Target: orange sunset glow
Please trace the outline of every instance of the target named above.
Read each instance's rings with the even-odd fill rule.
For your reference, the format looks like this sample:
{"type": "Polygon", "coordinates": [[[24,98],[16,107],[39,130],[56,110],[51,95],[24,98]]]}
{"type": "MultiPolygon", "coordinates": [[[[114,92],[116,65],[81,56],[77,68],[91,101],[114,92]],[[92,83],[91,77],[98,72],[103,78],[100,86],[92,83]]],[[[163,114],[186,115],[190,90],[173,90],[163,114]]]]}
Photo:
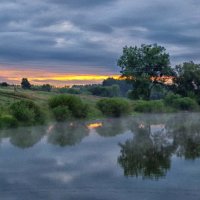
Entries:
{"type": "Polygon", "coordinates": [[[71,74],[65,73],[51,72],[43,70],[32,70],[34,69],[29,70],[25,69],[26,70],[12,69],[5,69],[0,68],[1,71],[0,76],[0,80],[7,81],[14,84],[20,84],[21,79],[24,77],[28,78],[28,79],[32,84],[39,85],[47,83],[57,86],[71,85],[75,84],[79,84],[84,85],[82,84],[100,83],[105,79],[109,78],[107,77],[119,78],[119,75],[115,74],[110,74],[106,75],[102,74],[99,75],[95,74],[75,74],[69,73],[71,74]]]}

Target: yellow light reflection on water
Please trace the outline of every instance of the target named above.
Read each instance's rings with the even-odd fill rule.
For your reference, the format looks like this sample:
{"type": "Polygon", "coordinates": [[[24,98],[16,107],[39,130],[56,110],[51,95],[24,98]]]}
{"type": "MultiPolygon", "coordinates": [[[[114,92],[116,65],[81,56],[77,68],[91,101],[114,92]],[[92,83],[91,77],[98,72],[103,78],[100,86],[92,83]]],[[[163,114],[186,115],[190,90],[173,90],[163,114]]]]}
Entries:
{"type": "Polygon", "coordinates": [[[98,128],[103,126],[104,125],[100,122],[96,122],[98,123],[92,123],[87,125],[87,126],[89,129],[93,129],[98,128]]]}

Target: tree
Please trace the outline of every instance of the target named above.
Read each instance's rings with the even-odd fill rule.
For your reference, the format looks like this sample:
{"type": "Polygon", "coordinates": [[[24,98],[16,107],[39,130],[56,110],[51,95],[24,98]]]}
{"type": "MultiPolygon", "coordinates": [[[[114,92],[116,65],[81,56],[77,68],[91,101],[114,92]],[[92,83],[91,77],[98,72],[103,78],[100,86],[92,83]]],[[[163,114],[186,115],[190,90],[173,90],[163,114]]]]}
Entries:
{"type": "Polygon", "coordinates": [[[6,82],[2,82],[1,84],[0,82],[0,86],[7,87],[10,85],[6,82]]]}
{"type": "Polygon", "coordinates": [[[105,97],[116,97],[120,96],[120,90],[119,85],[115,85],[117,84],[110,86],[109,86],[93,85],[88,88],[88,91],[91,92],[92,95],[100,96],[105,97]]]}
{"type": "Polygon", "coordinates": [[[189,96],[193,95],[195,96],[199,96],[200,90],[200,64],[196,64],[193,62],[186,62],[181,65],[177,65],[175,68],[176,73],[177,77],[174,79],[175,87],[175,91],[183,96],[189,96]]]}
{"type": "Polygon", "coordinates": [[[156,84],[163,84],[165,81],[164,76],[169,76],[173,74],[173,70],[170,66],[169,54],[167,53],[165,48],[156,44],[152,45],[146,45],[144,44],[139,47],[129,47],[125,46],[123,49],[123,53],[119,60],[117,65],[121,67],[121,73],[123,78],[130,82],[133,86],[132,97],[137,99],[141,98],[145,99],[149,99],[150,97],[152,87],[156,84]]]}
{"type": "Polygon", "coordinates": [[[52,86],[49,84],[44,84],[41,86],[41,90],[49,92],[52,90],[52,86]]]}
{"type": "Polygon", "coordinates": [[[127,96],[128,91],[132,89],[132,85],[130,84],[125,80],[116,79],[112,78],[108,78],[106,79],[102,82],[103,87],[104,86],[109,86],[118,85],[120,90],[120,95],[123,96],[127,96]]]}
{"type": "Polygon", "coordinates": [[[22,78],[21,87],[24,89],[30,89],[31,87],[31,85],[27,78],[22,78]]]}

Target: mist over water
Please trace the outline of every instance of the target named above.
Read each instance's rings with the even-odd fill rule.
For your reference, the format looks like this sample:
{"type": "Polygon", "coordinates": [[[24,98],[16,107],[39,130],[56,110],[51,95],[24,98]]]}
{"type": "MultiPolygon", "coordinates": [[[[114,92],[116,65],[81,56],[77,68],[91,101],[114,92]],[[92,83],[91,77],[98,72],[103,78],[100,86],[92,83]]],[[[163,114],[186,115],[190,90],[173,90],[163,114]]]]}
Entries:
{"type": "Polygon", "coordinates": [[[200,113],[185,113],[175,114],[155,114],[139,115],[127,118],[111,119],[113,118],[93,121],[74,121],[63,123],[53,123],[47,126],[35,127],[24,127],[16,129],[4,130],[0,132],[0,199],[12,199],[16,200],[27,199],[88,199],[134,199],[140,200],[147,199],[153,200],[162,199],[195,199],[199,199],[200,193],[200,113]]]}

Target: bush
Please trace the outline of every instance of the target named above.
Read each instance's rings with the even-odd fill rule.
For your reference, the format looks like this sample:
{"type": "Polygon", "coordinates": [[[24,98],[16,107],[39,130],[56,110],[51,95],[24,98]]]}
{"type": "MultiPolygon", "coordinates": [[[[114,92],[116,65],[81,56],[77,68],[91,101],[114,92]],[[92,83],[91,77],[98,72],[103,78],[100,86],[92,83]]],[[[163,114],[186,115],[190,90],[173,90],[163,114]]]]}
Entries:
{"type": "Polygon", "coordinates": [[[18,123],[16,119],[12,116],[10,115],[4,115],[6,116],[1,116],[0,119],[0,128],[13,128],[17,127],[18,123]]]}
{"type": "Polygon", "coordinates": [[[196,101],[192,99],[189,97],[182,97],[184,98],[179,98],[174,100],[173,102],[173,106],[178,109],[183,110],[193,110],[197,109],[198,106],[196,101]]]}
{"type": "Polygon", "coordinates": [[[52,110],[56,108],[57,107],[61,106],[68,107],[69,111],[71,112],[71,116],[75,118],[86,118],[88,114],[88,106],[84,103],[82,101],[79,97],[71,95],[57,95],[49,100],[49,106],[52,110]]]}
{"type": "Polygon", "coordinates": [[[172,106],[174,102],[176,99],[180,99],[182,97],[180,95],[171,93],[169,94],[165,97],[164,101],[166,105],[172,106]]]}
{"type": "Polygon", "coordinates": [[[44,123],[44,116],[40,109],[34,102],[27,100],[23,100],[16,102],[11,105],[10,108],[12,115],[20,122],[22,122],[26,124],[38,124],[44,123]]]}
{"type": "Polygon", "coordinates": [[[181,97],[180,95],[170,94],[171,95],[167,95],[165,99],[165,104],[168,105],[169,105],[177,109],[182,110],[194,110],[198,108],[197,102],[193,99],[189,97],[181,97]]]}
{"type": "Polygon", "coordinates": [[[97,102],[97,106],[101,111],[104,115],[114,117],[119,117],[123,115],[129,114],[130,112],[130,107],[129,102],[123,99],[115,98],[104,98],[106,99],[102,99],[97,102]]]}
{"type": "Polygon", "coordinates": [[[53,112],[54,116],[57,121],[65,121],[65,120],[70,118],[71,117],[71,113],[69,109],[68,110],[68,106],[59,106],[54,108],[53,107],[53,112]]]}
{"type": "Polygon", "coordinates": [[[146,101],[140,100],[139,102],[138,100],[134,106],[134,110],[137,112],[145,112],[147,113],[156,112],[160,113],[158,112],[163,112],[165,111],[165,107],[163,101],[159,100],[150,101],[146,101]]]}

